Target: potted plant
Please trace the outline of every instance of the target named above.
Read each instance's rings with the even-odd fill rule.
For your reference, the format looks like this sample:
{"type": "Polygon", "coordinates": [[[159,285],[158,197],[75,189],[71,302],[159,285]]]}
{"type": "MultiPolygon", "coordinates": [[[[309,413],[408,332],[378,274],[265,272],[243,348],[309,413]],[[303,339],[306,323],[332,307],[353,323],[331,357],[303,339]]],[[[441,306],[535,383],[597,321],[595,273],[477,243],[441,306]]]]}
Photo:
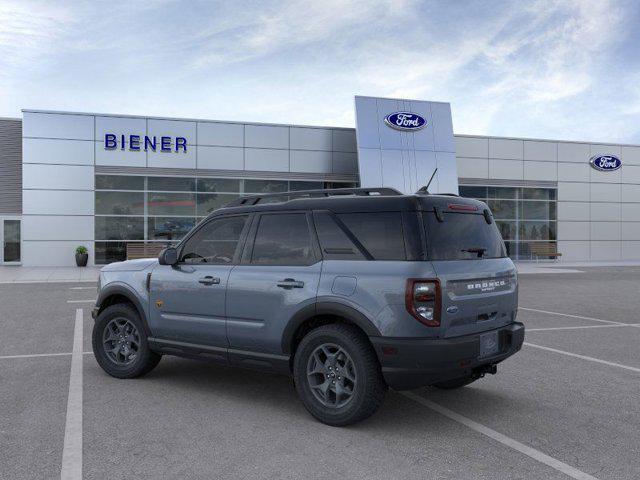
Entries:
{"type": "Polygon", "coordinates": [[[88,259],[88,251],[86,247],[84,246],[78,246],[76,249],[75,260],[76,258],[76,263],[78,267],[84,267],[87,265],[88,259]]]}

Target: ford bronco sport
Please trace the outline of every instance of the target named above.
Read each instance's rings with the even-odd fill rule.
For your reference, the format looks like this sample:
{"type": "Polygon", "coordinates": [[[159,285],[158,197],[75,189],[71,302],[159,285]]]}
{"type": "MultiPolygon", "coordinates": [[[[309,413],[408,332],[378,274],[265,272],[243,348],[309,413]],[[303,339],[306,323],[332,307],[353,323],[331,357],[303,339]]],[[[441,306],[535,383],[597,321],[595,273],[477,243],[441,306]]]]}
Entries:
{"type": "Polygon", "coordinates": [[[394,190],[361,188],[280,193],[239,198],[200,222],[176,247],[168,247],[155,259],[129,261],[105,265],[100,274],[92,340],[96,361],[110,376],[130,379],[150,372],[165,354],[218,361],[223,364],[274,371],[293,376],[295,387],[307,411],[328,425],[346,425],[366,418],[377,410],[388,387],[399,390],[430,386],[447,389],[462,387],[497,369],[496,365],[519,350],[524,340],[524,325],[517,322],[517,274],[487,206],[479,201],[451,195],[403,195],[394,190]]]}

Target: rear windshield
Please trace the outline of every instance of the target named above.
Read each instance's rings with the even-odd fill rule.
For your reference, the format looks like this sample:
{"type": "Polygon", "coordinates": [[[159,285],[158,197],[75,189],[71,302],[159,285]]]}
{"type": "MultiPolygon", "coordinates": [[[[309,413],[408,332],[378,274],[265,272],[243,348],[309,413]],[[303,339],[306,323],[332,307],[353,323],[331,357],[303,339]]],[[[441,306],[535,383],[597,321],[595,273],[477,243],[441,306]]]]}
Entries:
{"type": "Polygon", "coordinates": [[[506,257],[506,250],[500,234],[494,222],[488,224],[483,215],[478,214],[451,212],[441,213],[443,221],[439,222],[434,212],[424,212],[424,216],[429,256],[430,260],[471,260],[506,257]]]}

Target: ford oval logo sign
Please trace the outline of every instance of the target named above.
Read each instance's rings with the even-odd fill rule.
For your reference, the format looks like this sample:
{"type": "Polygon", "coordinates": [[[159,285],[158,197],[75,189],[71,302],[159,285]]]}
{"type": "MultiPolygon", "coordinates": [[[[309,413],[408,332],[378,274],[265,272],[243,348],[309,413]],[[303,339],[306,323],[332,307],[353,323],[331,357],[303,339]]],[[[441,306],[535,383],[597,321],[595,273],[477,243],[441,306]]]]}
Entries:
{"type": "Polygon", "coordinates": [[[427,120],[418,114],[407,112],[395,112],[386,116],[384,120],[387,125],[395,129],[405,131],[416,131],[424,128],[427,124],[427,120]]]}
{"type": "Polygon", "coordinates": [[[592,167],[600,171],[613,171],[617,170],[621,167],[622,163],[620,159],[615,156],[609,155],[599,155],[591,158],[590,163],[592,167]]]}

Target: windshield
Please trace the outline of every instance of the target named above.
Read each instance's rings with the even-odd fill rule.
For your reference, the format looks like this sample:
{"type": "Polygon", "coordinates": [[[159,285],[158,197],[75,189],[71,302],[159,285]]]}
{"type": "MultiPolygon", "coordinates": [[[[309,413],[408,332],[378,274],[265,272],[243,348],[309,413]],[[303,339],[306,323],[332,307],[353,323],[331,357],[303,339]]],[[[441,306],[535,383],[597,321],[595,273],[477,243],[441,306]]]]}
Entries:
{"type": "Polygon", "coordinates": [[[460,213],[456,212],[441,213],[443,222],[438,221],[434,212],[425,212],[423,216],[425,225],[429,255],[429,260],[468,260],[484,258],[499,258],[506,257],[506,250],[500,234],[494,222],[488,225],[483,214],[460,213]]]}

